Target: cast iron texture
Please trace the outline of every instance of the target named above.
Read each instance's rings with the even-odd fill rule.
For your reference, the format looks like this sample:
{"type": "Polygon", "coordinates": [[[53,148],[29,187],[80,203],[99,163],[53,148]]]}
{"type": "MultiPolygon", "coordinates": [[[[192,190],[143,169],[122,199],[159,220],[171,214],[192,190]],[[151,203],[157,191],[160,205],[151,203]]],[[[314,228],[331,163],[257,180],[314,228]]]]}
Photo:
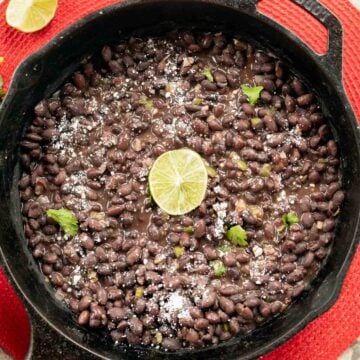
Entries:
{"type": "Polygon", "coordinates": [[[116,359],[252,359],[272,350],[295,334],[311,321],[329,308],[337,299],[346,271],[357,246],[360,205],[359,169],[360,165],[359,135],[355,117],[344,92],[341,73],[342,45],[342,29],[336,17],[314,0],[295,0],[329,28],[329,51],[324,57],[313,53],[303,42],[275,22],[256,11],[256,0],[134,0],[117,4],[84,18],[60,34],[47,45],[21,64],[15,74],[0,114],[0,220],[1,252],[4,262],[18,287],[28,301],[46,321],[64,336],[85,349],[101,357],[116,359]],[[240,34],[256,46],[270,49],[287,63],[315,92],[321,100],[324,112],[329,118],[339,145],[342,159],[343,182],[347,195],[336,229],[336,237],[331,254],[312,288],[284,314],[254,331],[246,337],[239,337],[217,346],[194,350],[184,350],[169,354],[160,350],[136,347],[115,346],[104,331],[87,329],[79,326],[68,309],[54,298],[52,290],[43,280],[37,265],[29,252],[23,232],[17,184],[20,172],[19,161],[19,140],[33,116],[33,107],[40,100],[54,92],[78,66],[80,61],[106,43],[116,42],[123,35],[159,34],[178,26],[240,34]]]}

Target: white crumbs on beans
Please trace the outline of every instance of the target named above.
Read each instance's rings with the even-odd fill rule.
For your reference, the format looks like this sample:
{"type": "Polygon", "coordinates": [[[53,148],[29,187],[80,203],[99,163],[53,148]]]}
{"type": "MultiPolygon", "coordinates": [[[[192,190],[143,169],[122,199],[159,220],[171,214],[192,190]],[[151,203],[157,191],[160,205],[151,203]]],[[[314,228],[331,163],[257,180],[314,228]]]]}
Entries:
{"type": "Polygon", "coordinates": [[[217,203],[213,205],[213,208],[217,214],[217,218],[215,219],[214,228],[214,236],[215,238],[219,238],[223,237],[224,233],[224,221],[226,217],[227,213],[226,212],[228,205],[225,201],[221,203],[217,203]]]}

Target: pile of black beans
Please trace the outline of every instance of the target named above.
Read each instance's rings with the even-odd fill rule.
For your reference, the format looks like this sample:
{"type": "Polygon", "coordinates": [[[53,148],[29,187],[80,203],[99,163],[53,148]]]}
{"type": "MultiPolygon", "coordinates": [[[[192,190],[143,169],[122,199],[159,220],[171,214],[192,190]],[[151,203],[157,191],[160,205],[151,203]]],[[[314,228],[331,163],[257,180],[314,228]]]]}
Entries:
{"type": "Polygon", "coordinates": [[[89,60],[51,97],[41,101],[34,109],[35,116],[21,143],[23,174],[19,183],[25,234],[34,258],[38,261],[45,280],[53,286],[57,298],[66,303],[81,324],[93,328],[107,327],[114,342],[160,347],[170,350],[211,345],[247,333],[266,320],[284,311],[309,285],[316,275],[332,241],[336,217],[344,197],[340,179],[338,150],[328,124],[314,95],[281,61],[270,54],[256,49],[239,38],[222,34],[176,31],[160,38],[130,38],[112,46],[106,46],[89,60]],[[154,160],[165,151],[186,147],[198,152],[209,164],[209,181],[206,196],[198,208],[184,216],[169,216],[156,206],[148,194],[147,176],[154,160]],[[74,236],[67,236],[56,222],[45,214],[47,209],[67,208],[77,217],[79,232],[74,236]],[[235,246],[227,239],[224,229],[239,224],[246,230],[248,246],[235,246]],[[244,85],[264,87],[254,105],[240,87],[244,85]],[[288,213],[297,215],[291,223],[284,221],[288,213]]]}

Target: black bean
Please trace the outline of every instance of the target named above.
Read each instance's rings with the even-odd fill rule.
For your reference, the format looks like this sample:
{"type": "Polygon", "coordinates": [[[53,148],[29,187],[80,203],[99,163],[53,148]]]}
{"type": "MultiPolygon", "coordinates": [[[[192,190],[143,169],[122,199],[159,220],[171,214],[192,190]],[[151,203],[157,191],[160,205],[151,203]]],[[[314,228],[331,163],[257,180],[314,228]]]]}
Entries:
{"type": "Polygon", "coordinates": [[[113,206],[109,208],[108,207],[107,214],[108,216],[112,216],[115,217],[120,215],[125,209],[125,205],[119,205],[117,206],[113,206]]]}
{"type": "MultiPolygon", "coordinates": [[[[250,307],[242,305],[243,304],[236,304],[235,308],[237,313],[243,318],[246,320],[251,320],[255,317],[254,316],[253,312],[250,307]]],[[[260,303],[257,301],[255,306],[256,306],[260,303]]]]}
{"type": "Polygon", "coordinates": [[[244,303],[245,306],[252,308],[259,306],[261,302],[260,301],[258,298],[254,297],[248,297],[244,303]]]}
{"type": "Polygon", "coordinates": [[[209,128],[207,124],[203,121],[199,119],[195,119],[192,123],[192,126],[196,133],[201,134],[208,134],[209,130],[209,128]]]}
{"type": "Polygon", "coordinates": [[[345,197],[345,195],[343,191],[337,191],[333,196],[332,201],[335,208],[336,208],[340,207],[345,197]]]}
{"type": "Polygon", "coordinates": [[[305,106],[309,106],[314,100],[314,95],[310,93],[308,94],[304,94],[297,98],[297,101],[298,105],[303,107],[305,106]]]}
{"type": "Polygon", "coordinates": [[[298,255],[302,254],[307,250],[307,246],[306,242],[300,242],[295,246],[297,247],[293,250],[294,254],[298,255]]]}
{"type": "Polygon", "coordinates": [[[270,316],[271,314],[271,309],[269,304],[265,302],[262,302],[259,307],[260,314],[264,317],[266,318],[270,316]]]}
{"type": "Polygon", "coordinates": [[[204,90],[211,91],[216,91],[217,89],[217,85],[215,83],[211,82],[208,80],[203,80],[201,83],[201,85],[204,90]]]}
{"type": "Polygon", "coordinates": [[[302,265],[306,268],[310,267],[313,264],[314,260],[315,257],[313,252],[310,251],[306,253],[303,258],[302,265]]]}
{"type": "Polygon", "coordinates": [[[288,275],[287,274],[286,280],[287,278],[287,282],[294,284],[294,283],[298,282],[304,278],[304,275],[301,269],[297,268],[288,275]]]}
{"type": "Polygon", "coordinates": [[[89,322],[90,318],[90,312],[87,310],[83,310],[80,314],[78,318],[78,323],[81,325],[85,325],[89,322]]]}
{"type": "Polygon", "coordinates": [[[99,264],[96,271],[100,275],[111,275],[113,271],[111,265],[109,264],[99,264]]]}
{"type": "Polygon", "coordinates": [[[297,266],[293,263],[289,262],[284,264],[283,264],[282,268],[282,272],[289,273],[293,271],[296,267],[297,266]]]}
{"type": "Polygon", "coordinates": [[[272,132],[276,132],[278,131],[278,127],[272,116],[268,115],[265,115],[263,119],[265,125],[268,130],[272,132]]]}
{"type": "Polygon", "coordinates": [[[113,307],[107,311],[107,313],[111,320],[115,321],[119,321],[124,319],[126,315],[125,310],[124,308],[114,307],[113,307]]]}
{"type": "MultiPolygon", "coordinates": [[[[61,287],[64,283],[64,279],[61,273],[57,272],[53,272],[50,277],[50,280],[52,284],[58,287],[61,287]]],[[[43,258],[44,260],[44,257],[43,258]]]]}
{"type": "Polygon", "coordinates": [[[231,267],[236,265],[236,258],[234,254],[226,254],[223,259],[223,262],[225,266],[231,267]]]}
{"type": "Polygon", "coordinates": [[[140,319],[135,316],[133,316],[129,321],[129,326],[132,332],[136,335],[141,335],[143,332],[143,325],[140,319]]]}
{"type": "Polygon", "coordinates": [[[130,265],[133,265],[140,260],[141,256],[141,248],[137,247],[133,247],[128,253],[126,258],[126,262],[130,265]]]}
{"type": "Polygon", "coordinates": [[[85,310],[89,308],[92,301],[91,297],[89,295],[85,295],[84,298],[83,296],[79,302],[79,306],[78,304],[79,311],[81,311],[85,310]]]}
{"type": "Polygon", "coordinates": [[[310,172],[308,177],[309,179],[312,183],[316,183],[320,182],[321,178],[320,174],[316,171],[314,170],[310,172]]]}
{"type": "Polygon", "coordinates": [[[208,320],[210,324],[217,324],[221,321],[219,316],[216,312],[212,311],[210,311],[205,314],[206,319],[208,320]]]}
{"type": "Polygon", "coordinates": [[[112,51],[110,47],[108,46],[104,46],[101,52],[103,60],[106,62],[109,62],[111,60],[112,56],[112,51]]]}
{"type": "MultiPolygon", "coordinates": [[[[220,307],[224,310],[226,314],[231,315],[235,310],[235,306],[233,302],[229,299],[226,297],[219,297],[219,303],[220,307]]],[[[211,322],[208,317],[207,317],[210,322],[211,322]]]]}
{"type": "Polygon", "coordinates": [[[306,212],[302,214],[301,218],[301,222],[304,227],[308,229],[311,228],[314,223],[314,219],[311,213],[310,212],[306,212]]]}
{"type": "Polygon", "coordinates": [[[161,344],[163,348],[173,351],[177,350],[181,348],[181,344],[179,339],[173,338],[164,338],[161,344]]]}
{"type": "Polygon", "coordinates": [[[203,294],[202,301],[201,299],[200,306],[202,308],[208,308],[212,306],[215,302],[217,297],[215,292],[212,290],[206,290],[203,294]]]}
{"type": "Polygon", "coordinates": [[[261,191],[264,187],[264,180],[261,178],[256,178],[252,180],[250,184],[250,189],[254,192],[256,193],[261,191]]]}
{"type": "Polygon", "coordinates": [[[274,239],[276,231],[275,228],[274,224],[268,222],[264,224],[264,234],[267,239],[270,240],[274,239]]]}
{"type": "Polygon", "coordinates": [[[219,131],[223,129],[222,123],[217,119],[214,117],[209,117],[207,120],[208,125],[211,130],[215,131],[219,131]]]}
{"type": "Polygon", "coordinates": [[[185,340],[192,344],[194,344],[198,343],[199,339],[199,335],[198,332],[193,329],[190,328],[187,332],[186,335],[185,340]]]}
{"type": "Polygon", "coordinates": [[[218,86],[222,88],[227,86],[227,78],[225,72],[217,70],[213,74],[214,79],[217,85],[218,86]]]}
{"type": "Polygon", "coordinates": [[[327,218],[329,219],[325,219],[323,223],[322,229],[324,232],[328,232],[334,229],[335,225],[335,221],[333,219],[327,218]]]}
{"type": "Polygon", "coordinates": [[[104,305],[106,305],[108,300],[107,291],[103,288],[99,288],[97,291],[97,297],[99,304],[104,305]]]}

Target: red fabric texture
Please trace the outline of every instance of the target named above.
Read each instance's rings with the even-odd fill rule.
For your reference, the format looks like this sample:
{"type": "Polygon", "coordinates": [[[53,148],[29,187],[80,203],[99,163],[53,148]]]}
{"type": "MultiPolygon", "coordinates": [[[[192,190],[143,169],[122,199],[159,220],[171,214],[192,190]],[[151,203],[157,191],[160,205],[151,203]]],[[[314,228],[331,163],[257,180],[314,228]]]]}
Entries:
{"type": "Polygon", "coordinates": [[[24,359],[28,351],[30,342],[30,327],[27,314],[20,300],[10,285],[4,274],[2,273],[0,268],[0,349],[3,348],[3,350],[17,360],[24,359]]]}
{"type": "MultiPolygon", "coordinates": [[[[359,289],[360,281],[360,249],[358,249],[347,275],[339,298],[335,305],[328,311],[310,324],[301,332],[276,350],[262,358],[262,360],[335,360],[360,334],[360,294],[359,289]]],[[[33,34],[23,34],[6,25],[4,13],[8,0],[0,5],[0,56],[5,56],[5,62],[0,65],[0,73],[4,77],[5,88],[9,83],[12,75],[19,62],[39,48],[60,31],[78,19],[96,10],[116,2],[115,0],[59,0],[59,4],[55,18],[45,29],[33,34]]],[[[360,47],[360,12],[347,0],[320,0],[324,5],[338,16],[343,26],[344,32],[344,82],[347,94],[359,120],[360,118],[360,58],[358,54],[360,47]]],[[[0,346],[16,359],[23,359],[29,346],[29,326],[26,314],[23,307],[0,269],[0,346]]],[[[259,10],[268,16],[273,18],[292,31],[301,38],[318,53],[326,53],[327,43],[327,31],[320,23],[290,0],[263,0],[258,5],[259,10]]]]}

